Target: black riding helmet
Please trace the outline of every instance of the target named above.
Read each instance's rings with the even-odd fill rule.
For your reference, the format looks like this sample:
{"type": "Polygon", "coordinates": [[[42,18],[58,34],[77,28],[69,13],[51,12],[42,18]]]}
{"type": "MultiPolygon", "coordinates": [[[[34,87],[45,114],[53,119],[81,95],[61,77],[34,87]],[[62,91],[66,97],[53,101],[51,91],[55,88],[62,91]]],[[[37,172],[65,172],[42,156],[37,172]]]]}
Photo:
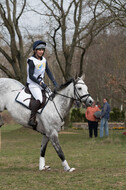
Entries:
{"type": "Polygon", "coordinates": [[[36,40],[33,44],[33,50],[40,49],[45,49],[46,47],[46,42],[39,40],[37,42],[36,40]]]}

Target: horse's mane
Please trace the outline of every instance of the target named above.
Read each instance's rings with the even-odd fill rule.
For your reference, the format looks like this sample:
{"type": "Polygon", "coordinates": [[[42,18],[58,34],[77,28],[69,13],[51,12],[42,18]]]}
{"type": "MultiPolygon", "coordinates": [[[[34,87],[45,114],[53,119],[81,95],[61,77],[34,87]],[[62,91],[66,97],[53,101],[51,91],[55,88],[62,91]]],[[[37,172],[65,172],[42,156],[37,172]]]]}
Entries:
{"type": "Polygon", "coordinates": [[[66,83],[60,85],[58,89],[59,92],[61,90],[68,86],[71,82],[74,82],[74,78],[69,79],[66,83]]]}

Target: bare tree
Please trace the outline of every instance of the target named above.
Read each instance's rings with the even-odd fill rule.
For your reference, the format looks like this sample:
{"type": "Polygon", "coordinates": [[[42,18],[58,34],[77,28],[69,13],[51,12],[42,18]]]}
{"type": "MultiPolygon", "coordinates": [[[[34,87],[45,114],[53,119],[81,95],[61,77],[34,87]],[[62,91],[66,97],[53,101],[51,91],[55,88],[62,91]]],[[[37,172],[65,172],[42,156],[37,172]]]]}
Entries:
{"type": "MultiPolygon", "coordinates": [[[[88,56],[88,60],[89,64],[87,66],[87,71],[86,83],[90,89],[90,92],[95,100],[99,100],[102,106],[102,101],[104,97],[108,97],[111,108],[116,107],[126,110],[126,56],[125,52],[126,42],[126,36],[125,29],[119,28],[115,30],[112,30],[116,28],[109,28],[109,31],[108,29],[98,36],[94,41],[90,47],[88,52],[86,56],[88,56]]],[[[126,117],[125,119],[125,124],[126,122],[126,117]]]]}
{"type": "MultiPolygon", "coordinates": [[[[124,0],[111,0],[109,1],[105,0],[101,0],[103,4],[108,11],[110,15],[114,18],[114,22],[116,26],[119,26],[123,28],[126,28],[126,1],[124,0]]],[[[124,78],[122,75],[121,78],[117,75],[117,76],[110,75],[110,77],[109,77],[112,84],[116,90],[116,92],[118,92],[122,91],[123,94],[125,94],[124,100],[123,105],[124,103],[125,117],[125,128],[126,126],[126,84],[125,82],[126,78],[126,74],[124,74],[124,78]]],[[[124,71],[125,73],[125,69],[122,67],[124,71]]],[[[118,72],[119,74],[119,71],[118,72]]]]}
{"type": "MultiPolygon", "coordinates": [[[[109,16],[107,16],[106,11],[106,7],[104,8],[100,0],[91,0],[87,1],[79,0],[71,0],[66,2],[65,0],[58,0],[60,1],[52,0],[49,1],[45,0],[41,0],[41,1],[45,7],[44,12],[46,12],[45,16],[47,16],[47,23],[49,27],[49,30],[48,35],[54,51],[56,59],[61,71],[64,78],[66,80],[72,76],[73,75],[72,70],[73,63],[73,59],[76,54],[77,49],[80,53],[76,60],[76,64],[78,65],[78,69],[79,75],[82,75],[83,71],[83,69],[84,57],[87,50],[95,37],[106,27],[111,23],[113,22],[113,17],[109,16]],[[60,54],[62,51],[63,55],[62,59],[60,59],[60,54]]],[[[43,15],[43,14],[34,10],[36,12],[43,15]]]]}
{"type": "Polygon", "coordinates": [[[122,27],[126,28],[126,1],[124,0],[109,0],[111,1],[105,0],[101,0],[101,1],[105,7],[108,11],[108,13],[112,16],[113,16],[114,19],[116,24],[122,27]]]}
{"type": "Polygon", "coordinates": [[[10,0],[12,1],[7,0],[3,3],[4,4],[0,3],[0,11],[1,23],[0,23],[2,30],[0,38],[2,42],[0,49],[0,53],[5,57],[9,64],[12,69],[12,71],[0,62],[0,69],[6,73],[8,77],[17,79],[18,80],[24,83],[26,82],[26,60],[29,53],[31,49],[31,45],[28,49],[24,54],[24,46],[22,34],[19,25],[19,20],[21,17],[25,8],[26,4],[26,0],[21,0],[20,3],[20,7],[18,4],[19,2],[16,0],[10,0]]]}
{"type": "Polygon", "coordinates": [[[125,81],[126,77],[126,56],[125,52],[126,42],[126,36],[121,29],[117,31],[113,32],[113,28],[111,32],[109,28],[109,32],[108,34],[108,30],[97,37],[94,42],[91,46],[87,54],[89,63],[87,66],[87,71],[88,77],[87,75],[86,79],[89,84],[89,86],[93,92],[95,98],[95,100],[98,96],[102,102],[103,97],[107,95],[110,97],[107,97],[112,99],[112,105],[113,107],[116,102],[116,106],[118,106],[126,100],[126,93],[125,95],[126,83],[125,81]],[[115,102],[114,100],[115,97],[119,100],[115,102]]]}
{"type": "MultiPolygon", "coordinates": [[[[83,72],[84,60],[85,54],[96,36],[105,28],[115,21],[114,11],[114,0],[109,2],[113,2],[108,7],[107,0],[91,0],[87,1],[79,0],[58,0],[60,1],[52,0],[49,1],[45,0],[41,0],[42,4],[45,6],[43,15],[47,16],[46,23],[46,27],[48,32],[49,40],[52,45],[55,55],[58,64],[64,78],[66,80],[74,74],[73,69],[77,64],[77,71],[79,72],[79,76],[81,76],[83,72]],[[112,12],[107,8],[111,8],[112,12]]],[[[19,21],[25,9],[26,5],[26,0],[16,1],[18,0],[7,0],[0,4],[0,15],[1,19],[0,23],[2,30],[0,37],[2,40],[2,44],[0,48],[1,54],[5,57],[9,64],[12,68],[12,72],[4,65],[0,62],[0,69],[6,73],[10,77],[19,80],[24,83],[26,80],[26,60],[31,49],[31,44],[28,49],[24,53],[24,46],[25,46],[21,30],[20,31],[19,21]]],[[[125,3],[123,5],[121,10],[125,10],[125,3]]],[[[116,4],[119,1],[115,0],[116,4]]],[[[36,9],[33,10],[38,13],[36,9]]]]}

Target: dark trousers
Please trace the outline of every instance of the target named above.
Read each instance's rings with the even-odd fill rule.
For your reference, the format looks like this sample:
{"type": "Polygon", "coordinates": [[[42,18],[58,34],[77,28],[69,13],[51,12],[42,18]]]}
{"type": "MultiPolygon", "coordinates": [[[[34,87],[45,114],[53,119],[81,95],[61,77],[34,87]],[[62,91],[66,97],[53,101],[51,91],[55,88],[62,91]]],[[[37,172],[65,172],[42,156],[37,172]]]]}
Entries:
{"type": "Polygon", "coordinates": [[[93,138],[92,137],[94,131],[94,136],[97,137],[98,135],[98,122],[94,121],[88,121],[89,133],[89,137],[93,138]]]}

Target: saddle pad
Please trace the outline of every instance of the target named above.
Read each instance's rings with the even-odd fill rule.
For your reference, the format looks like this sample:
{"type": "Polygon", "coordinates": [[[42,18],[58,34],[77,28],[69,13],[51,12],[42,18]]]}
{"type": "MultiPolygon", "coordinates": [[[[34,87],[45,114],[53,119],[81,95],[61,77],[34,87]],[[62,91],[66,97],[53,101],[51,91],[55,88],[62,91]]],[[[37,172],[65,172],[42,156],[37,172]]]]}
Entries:
{"type": "MultiPolygon", "coordinates": [[[[29,94],[25,92],[25,88],[23,88],[21,92],[20,91],[15,99],[15,101],[21,104],[27,108],[30,109],[29,107],[31,99],[31,94],[29,94]]],[[[43,108],[42,108],[37,111],[39,113],[41,113],[43,109],[43,108]]]]}

